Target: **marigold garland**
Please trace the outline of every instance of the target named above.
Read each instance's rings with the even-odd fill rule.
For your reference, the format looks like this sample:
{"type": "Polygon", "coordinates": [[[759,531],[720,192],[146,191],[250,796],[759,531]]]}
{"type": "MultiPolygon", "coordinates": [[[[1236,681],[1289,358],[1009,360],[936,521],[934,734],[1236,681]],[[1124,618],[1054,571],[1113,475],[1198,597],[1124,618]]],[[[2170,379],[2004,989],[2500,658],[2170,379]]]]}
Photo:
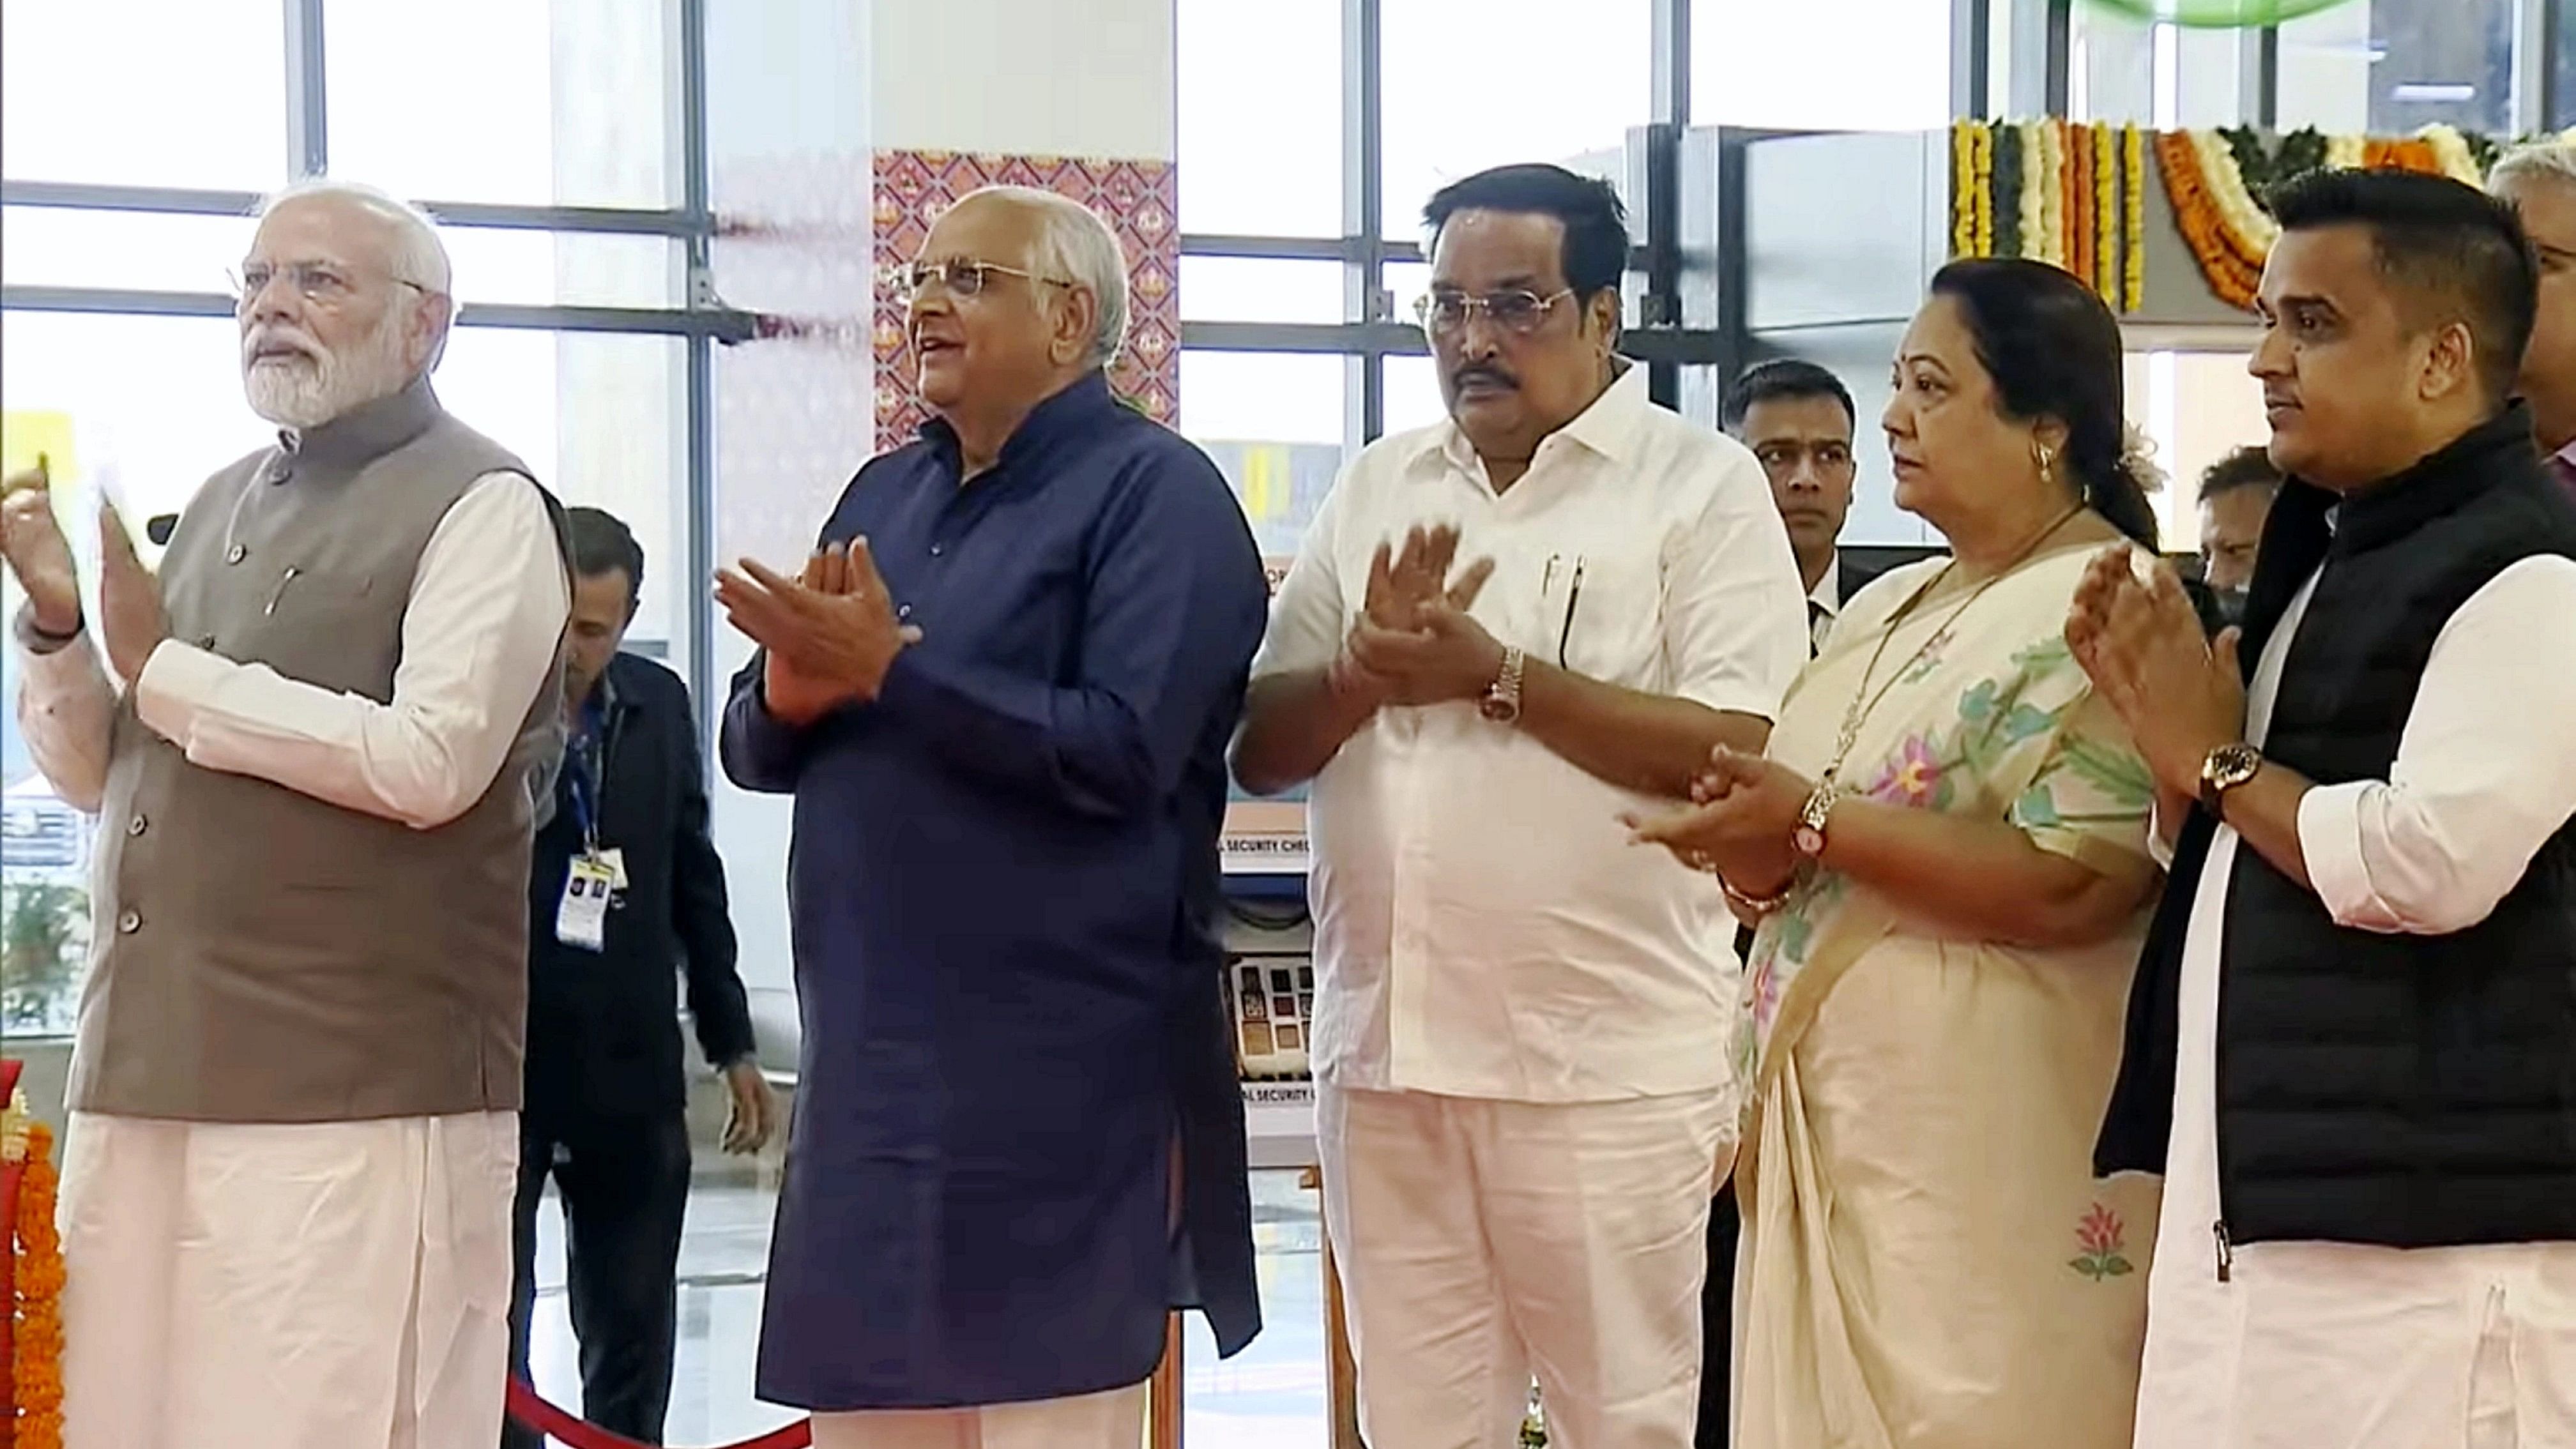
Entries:
{"type": "Polygon", "coordinates": [[[2134,311],[2143,306],[2145,273],[2144,204],[2146,177],[2144,131],[2135,125],[2123,127],[2123,198],[2124,204],[2121,311],[2134,311]]]}
{"type": "Polygon", "coordinates": [[[2201,266],[2205,278],[2217,297],[2235,307],[2251,309],[2259,279],[2225,234],[2227,228],[2208,192],[2198,150],[2187,132],[2168,132],[2158,135],[2155,142],[2160,167],[2181,235],[2201,266]]]}
{"type": "Polygon", "coordinates": [[[64,1284],[64,1268],[54,1220],[59,1177],[50,1159],[51,1133],[41,1122],[26,1124],[26,1147],[16,1200],[11,1249],[16,1256],[12,1381],[16,1414],[14,1449],[61,1449],[63,1386],[60,1299],[64,1284]]]}
{"type": "Polygon", "coordinates": [[[2483,186],[2485,171],[2468,139],[2454,127],[2437,123],[2424,127],[2417,136],[2431,151],[2441,174],[2471,186],[2483,186]]]}
{"type": "Polygon", "coordinates": [[[2042,135],[2047,122],[2026,122],[2013,127],[2016,133],[2015,154],[2018,162],[2019,188],[2016,194],[2016,248],[2011,255],[2044,261],[2050,257],[2049,235],[2046,225],[2045,196],[2056,184],[2046,165],[2046,150],[2042,135]]]}
{"type": "Polygon", "coordinates": [[[2219,232],[2237,258],[2258,274],[2280,232],[2277,224],[2255,195],[2255,185],[2245,176],[2231,144],[2217,132],[2185,132],[2191,144],[2191,153],[2201,172],[2204,193],[2222,225],[2219,232]]]}
{"type": "Polygon", "coordinates": [[[1976,192],[1976,121],[1950,121],[1950,254],[1954,257],[1973,257],[1976,253],[1976,201],[1971,201],[1976,192]]]}
{"type": "Polygon", "coordinates": [[[2216,296],[2250,310],[2264,261],[2280,231],[2262,199],[2282,179],[2319,166],[2403,169],[2477,184],[2505,143],[2444,125],[2427,126],[2411,137],[2328,136],[2306,127],[2271,140],[2251,127],[2150,133],[2140,127],[2050,120],[1952,123],[1952,252],[1960,256],[2014,256],[2050,262],[2082,278],[2119,311],[2135,311],[2145,303],[2144,233],[2150,149],[2182,236],[2216,296]]]}
{"type": "Polygon", "coordinates": [[[2364,166],[2373,169],[2397,169],[2439,175],[2446,173],[2433,148],[2421,139],[2394,139],[2368,138],[2364,145],[2364,166]]]}
{"type": "Polygon", "coordinates": [[[2070,236],[2068,270],[2090,284],[2095,274],[2095,249],[2092,135],[2089,126],[2075,125],[2066,130],[2068,163],[2067,206],[2070,236]]]}
{"type": "Polygon", "coordinates": [[[2094,170],[2094,198],[2093,227],[2097,239],[2093,264],[2089,274],[2096,292],[2108,300],[2120,297],[2120,259],[2125,239],[2119,202],[2120,150],[2113,131],[2107,123],[2097,122],[2089,130],[2088,147],[2094,170]]]}
{"type": "Polygon", "coordinates": [[[2058,124],[2053,120],[2038,124],[2035,130],[2040,152],[2041,232],[2044,249],[2039,258],[2063,269],[2068,261],[2067,211],[2064,195],[2067,177],[2066,150],[2058,124]]]}
{"type": "Polygon", "coordinates": [[[1993,140],[1991,129],[1979,127],[1974,131],[1972,157],[1975,170],[1975,208],[1973,242],[1976,256],[1992,256],[1995,231],[1992,207],[1993,140]]]}
{"type": "Polygon", "coordinates": [[[1948,228],[1954,257],[2016,257],[2048,262],[2081,277],[2114,308],[2134,309],[2143,293],[2143,191],[2145,183],[2145,134],[2139,127],[2043,120],[1999,123],[1953,122],[1950,135],[1951,211],[1948,228]]]}

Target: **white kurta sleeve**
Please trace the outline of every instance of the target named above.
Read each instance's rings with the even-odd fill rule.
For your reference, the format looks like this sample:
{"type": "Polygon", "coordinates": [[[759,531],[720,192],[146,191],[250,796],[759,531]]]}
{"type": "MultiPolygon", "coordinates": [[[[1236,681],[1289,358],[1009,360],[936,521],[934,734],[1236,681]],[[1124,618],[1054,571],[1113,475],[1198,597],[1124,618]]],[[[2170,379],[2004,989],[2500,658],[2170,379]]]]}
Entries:
{"type": "Polygon", "coordinates": [[[85,813],[96,814],[103,796],[109,766],[111,726],[117,704],[114,689],[86,632],[55,648],[38,645],[21,619],[17,633],[22,667],[17,708],[23,736],[36,766],[64,801],[85,813]]]}
{"type": "Polygon", "coordinates": [[[2576,813],[2576,751],[2568,742],[2569,721],[2576,720],[2576,560],[2540,555],[2504,569],[2457,610],[2435,642],[2387,781],[2361,781],[2313,788],[2301,803],[2297,827],[2311,881],[2337,923],[2364,930],[2425,935],[2450,934],[2481,922],[2522,878],[2534,853],[2576,813]]]}
{"type": "Polygon", "coordinates": [[[1298,554],[1275,593],[1266,632],[1249,672],[1254,679],[1327,667],[1339,656],[1346,631],[1346,593],[1340,574],[1338,549],[1343,517],[1355,487],[1354,475],[1366,464],[1356,461],[1327,497],[1302,538],[1298,554]]]}
{"type": "Polygon", "coordinates": [[[536,486],[519,474],[495,472],[478,479],[444,516],[423,554],[403,616],[401,655],[389,703],[336,692],[172,640],[155,649],[134,688],[139,717],[201,767],[262,778],[336,805],[428,830],[457,818],[489,790],[553,666],[569,612],[569,584],[547,508],[536,486]]]}
{"type": "Polygon", "coordinates": [[[1808,661],[1811,645],[1805,589],[1758,460],[1729,441],[1712,459],[1718,485],[1702,514],[1671,548],[1666,574],[1665,646],[1675,695],[1712,709],[1774,719],[1785,693],[1808,661]]]}

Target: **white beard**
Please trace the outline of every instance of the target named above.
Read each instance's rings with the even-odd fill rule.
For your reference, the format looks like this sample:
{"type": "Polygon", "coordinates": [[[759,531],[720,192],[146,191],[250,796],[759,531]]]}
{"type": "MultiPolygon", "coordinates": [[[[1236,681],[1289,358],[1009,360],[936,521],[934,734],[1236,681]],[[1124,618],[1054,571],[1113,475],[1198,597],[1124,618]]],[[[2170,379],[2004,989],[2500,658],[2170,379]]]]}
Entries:
{"type": "Polygon", "coordinates": [[[373,332],[342,356],[332,353],[304,330],[284,325],[256,328],[242,338],[243,376],[247,400],[255,413],[272,424],[300,431],[316,428],[360,406],[399,392],[412,380],[402,355],[404,311],[390,308],[373,332]],[[253,360],[257,347],[272,340],[288,340],[311,350],[311,356],[253,360]]]}

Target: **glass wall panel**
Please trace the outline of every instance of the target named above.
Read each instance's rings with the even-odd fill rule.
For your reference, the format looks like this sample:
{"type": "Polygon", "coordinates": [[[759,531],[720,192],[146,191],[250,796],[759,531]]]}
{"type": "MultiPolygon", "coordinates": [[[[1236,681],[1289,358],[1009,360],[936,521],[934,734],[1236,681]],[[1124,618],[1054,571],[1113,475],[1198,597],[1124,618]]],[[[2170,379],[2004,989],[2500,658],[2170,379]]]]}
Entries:
{"type": "Polygon", "coordinates": [[[1342,0],[1179,0],[1176,17],[1178,156],[1181,224],[1184,232],[1336,237],[1344,232],[1342,0]]]}
{"type": "Polygon", "coordinates": [[[1651,12],[1648,0],[1600,0],[1575,8],[1557,0],[1396,0],[1384,6],[1384,235],[1415,240],[1422,232],[1422,209],[1438,187],[1491,166],[1547,160],[1613,176],[1627,130],[1648,122],[1651,108],[1651,12]]]}
{"type": "Polygon", "coordinates": [[[283,13],[279,0],[7,0],[0,8],[0,173],[11,179],[266,191],[289,179],[285,128],[283,13]]]}
{"type": "Polygon", "coordinates": [[[1693,123],[1792,129],[1896,130],[1933,128],[1946,124],[1949,109],[1951,6],[1943,0],[1802,0],[1793,4],[1750,3],[1746,0],[1700,0],[1693,8],[1691,31],[1691,110],[1693,123]]]}
{"type": "Polygon", "coordinates": [[[676,0],[448,0],[434,8],[359,0],[329,0],[324,28],[332,172],[410,197],[480,202],[658,208],[675,204],[681,195],[678,143],[676,0]]]}

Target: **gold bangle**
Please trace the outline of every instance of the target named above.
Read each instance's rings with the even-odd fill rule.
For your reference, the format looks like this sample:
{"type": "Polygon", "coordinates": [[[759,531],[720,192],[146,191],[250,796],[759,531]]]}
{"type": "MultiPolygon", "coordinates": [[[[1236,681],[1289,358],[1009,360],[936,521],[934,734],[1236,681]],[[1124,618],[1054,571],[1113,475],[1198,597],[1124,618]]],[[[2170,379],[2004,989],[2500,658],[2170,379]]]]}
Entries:
{"type": "Polygon", "coordinates": [[[1775,913],[1785,905],[1798,883],[1795,874],[1773,896],[1757,898],[1741,892],[1721,875],[1716,875],[1722,891],[1731,904],[1751,915],[1766,916],[1775,913]]]}

